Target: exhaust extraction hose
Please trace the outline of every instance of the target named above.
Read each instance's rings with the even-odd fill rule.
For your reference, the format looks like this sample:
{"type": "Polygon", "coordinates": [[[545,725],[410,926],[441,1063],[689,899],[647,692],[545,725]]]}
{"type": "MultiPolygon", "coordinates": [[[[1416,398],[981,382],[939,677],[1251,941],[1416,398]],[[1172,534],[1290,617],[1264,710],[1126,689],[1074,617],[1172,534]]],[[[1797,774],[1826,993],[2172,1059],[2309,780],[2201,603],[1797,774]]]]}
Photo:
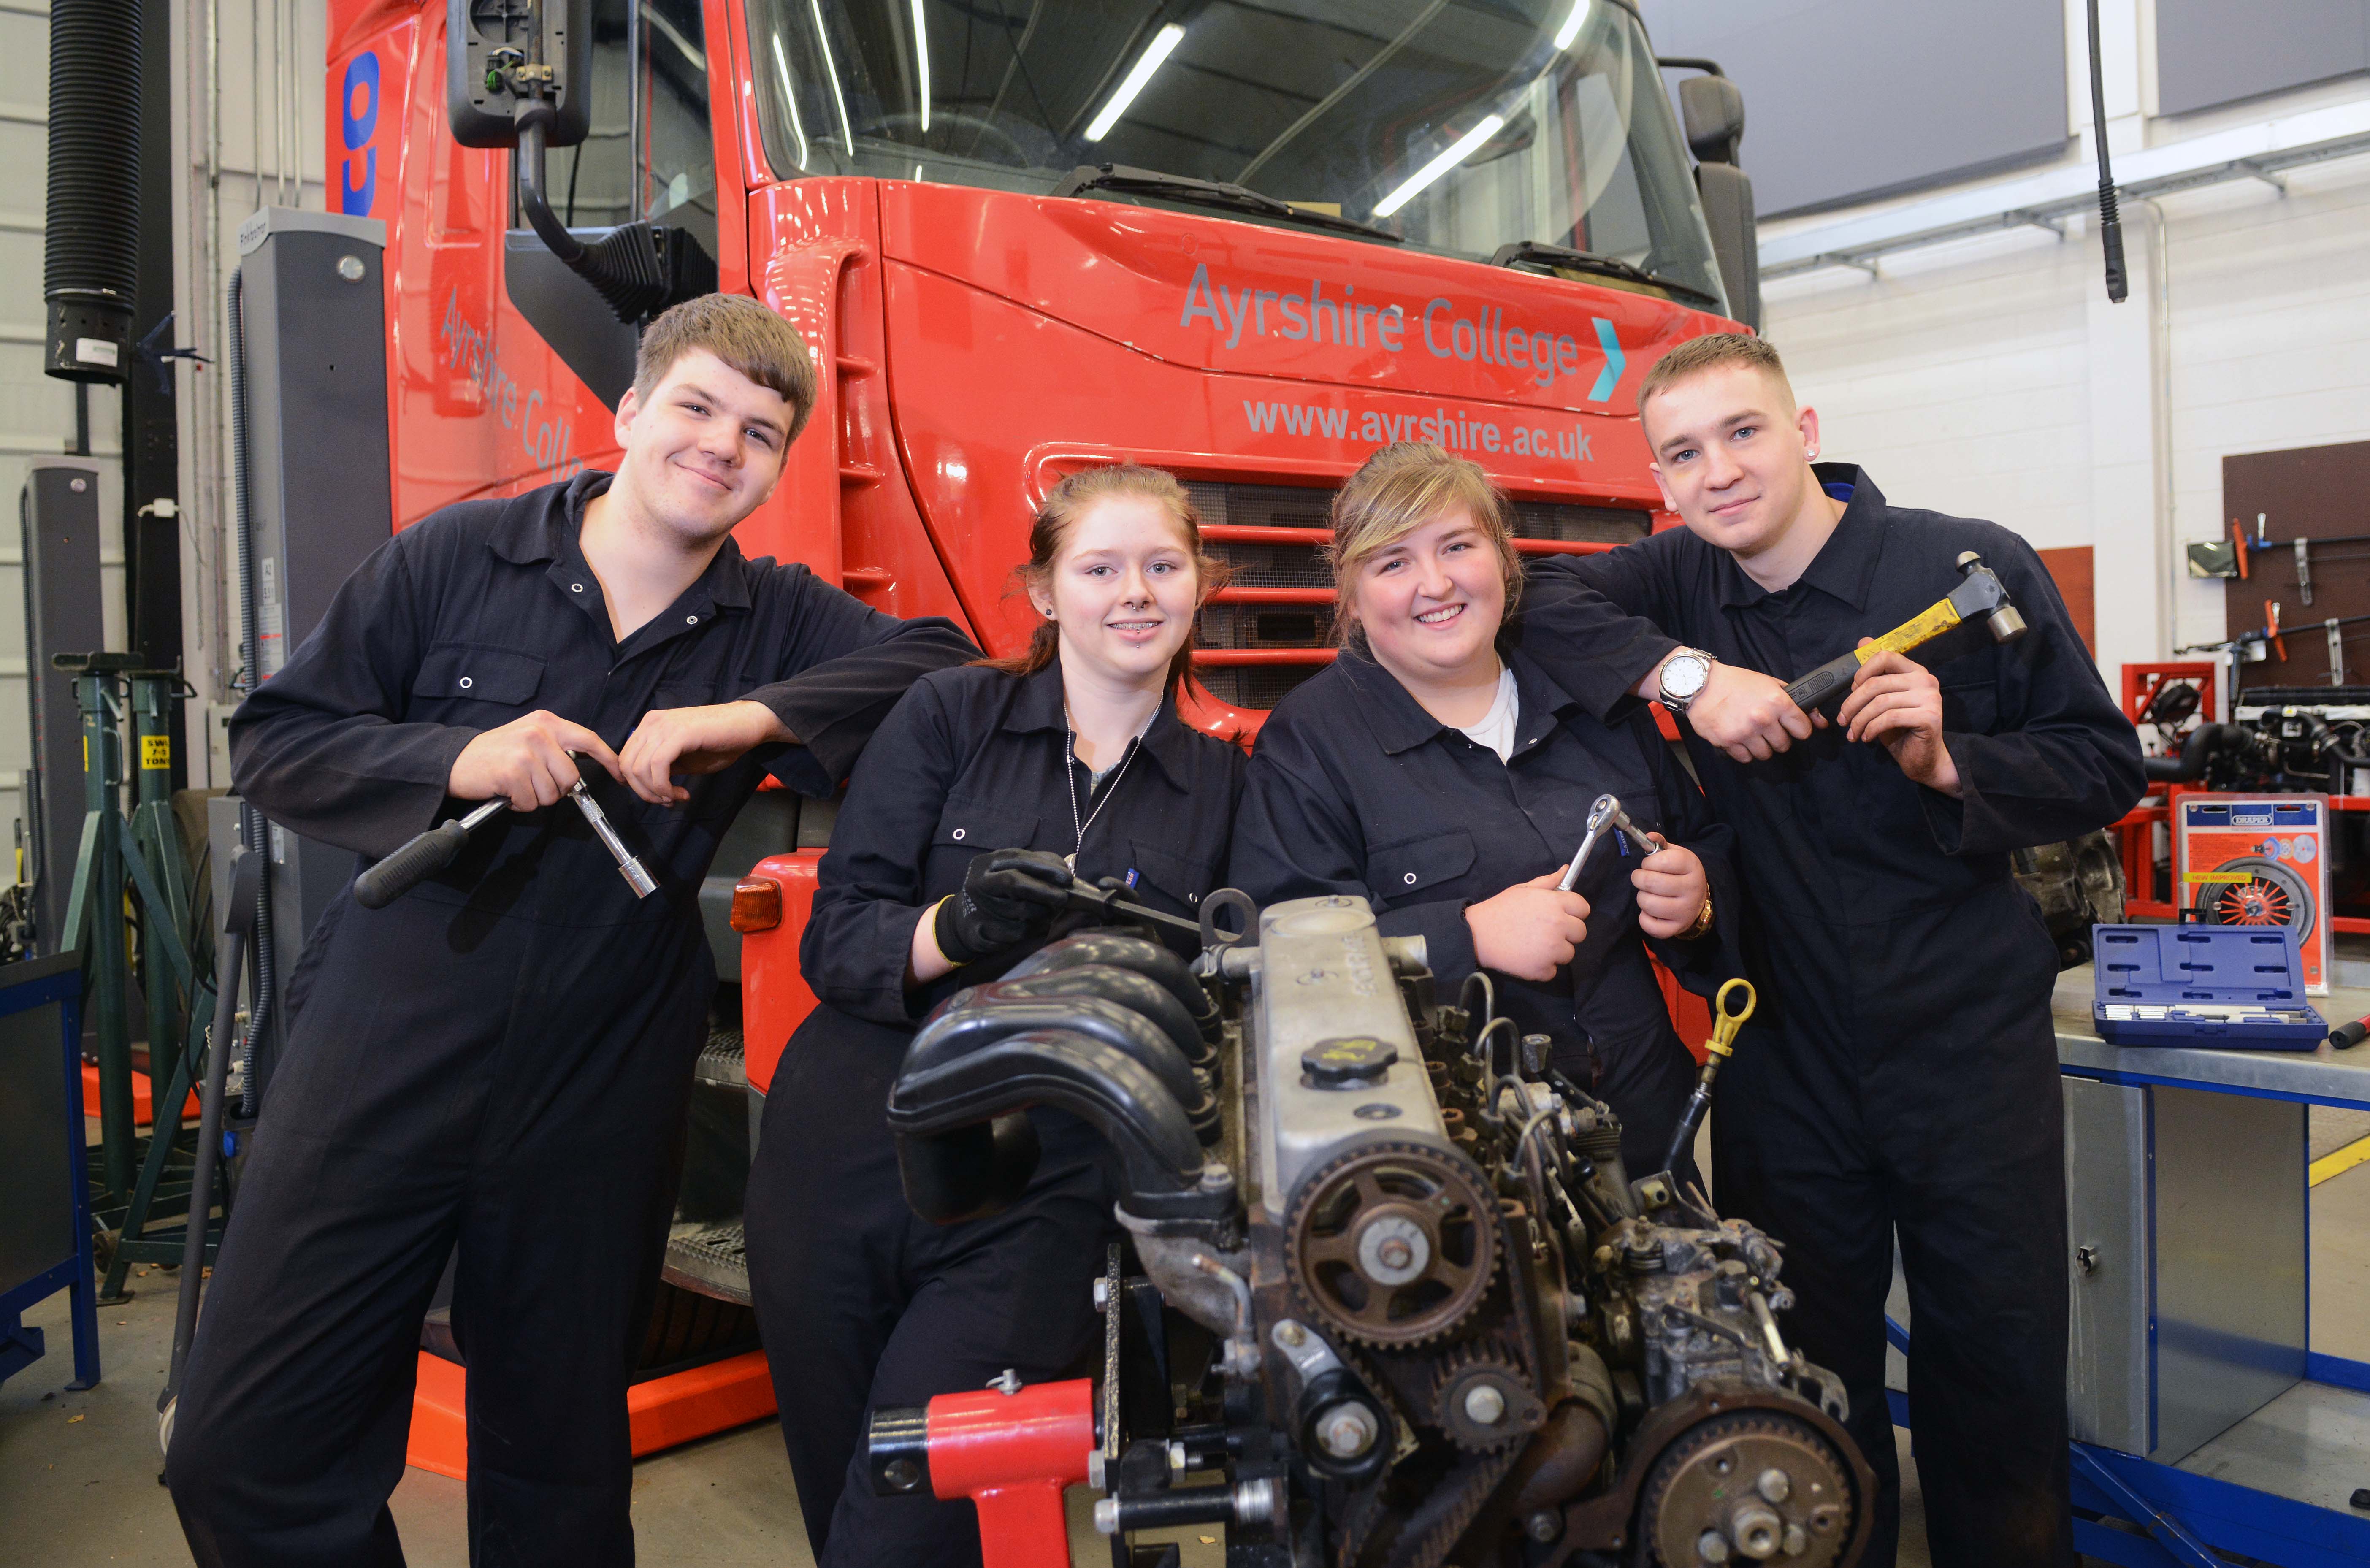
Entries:
{"type": "Polygon", "coordinates": [[[47,304],[45,372],[53,376],[79,382],[122,383],[130,368],[138,271],[140,147],[141,0],[54,0],[49,8],[50,69],[46,221],[44,231],[44,294],[47,304]]]}

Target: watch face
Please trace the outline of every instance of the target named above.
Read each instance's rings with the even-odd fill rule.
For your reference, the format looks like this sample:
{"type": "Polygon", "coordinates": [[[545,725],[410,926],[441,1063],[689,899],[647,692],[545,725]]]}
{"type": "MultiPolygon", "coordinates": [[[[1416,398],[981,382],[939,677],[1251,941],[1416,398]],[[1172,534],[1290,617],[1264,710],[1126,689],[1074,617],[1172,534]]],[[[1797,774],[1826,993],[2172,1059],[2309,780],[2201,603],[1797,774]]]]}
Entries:
{"type": "Polygon", "coordinates": [[[1694,655],[1677,655],[1665,663],[1662,679],[1662,691],[1666,698],[1683,699],[1691,698],[1700,692],[1708,677],[1708,667],[1705,661],[1694,655]]]}

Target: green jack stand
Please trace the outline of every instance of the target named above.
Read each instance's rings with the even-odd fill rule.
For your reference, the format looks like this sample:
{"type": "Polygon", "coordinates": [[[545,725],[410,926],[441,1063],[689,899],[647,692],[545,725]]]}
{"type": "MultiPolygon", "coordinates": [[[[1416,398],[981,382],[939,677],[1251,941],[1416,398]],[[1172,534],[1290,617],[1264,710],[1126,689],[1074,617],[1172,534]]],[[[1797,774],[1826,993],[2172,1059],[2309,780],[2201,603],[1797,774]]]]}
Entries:
{"type": "Polygon", "coordinates": [[[178,1263],[181,1228],[147,1232],[150,1218],[189,1208],[193,1145],[184,1152],[180,1111],[201,1057],[213,993],[190,957],[193,901],[170,805],[170,725],[173,698],[186,691],[177,672],[144,669],[136,654],[53,655],[54,666],[73,674],[82,727],[86,803],[85,826],[59,946],[83,951],[86,1008],[97,1035],[101,1151],[96,1223],[114,1234],[99,1300],[121,1301],[125,1273],[132,1262],[178,1263]],[[139,905],[150,1042],[153,1134],[144,1144],[135,1132],[129,1020],[130,957],[121,911],[128,895],[139,905]],[[135,809],[128,828],[120,808],[124,772],[120,723],[128,705],[140,754],[135,809]]]}

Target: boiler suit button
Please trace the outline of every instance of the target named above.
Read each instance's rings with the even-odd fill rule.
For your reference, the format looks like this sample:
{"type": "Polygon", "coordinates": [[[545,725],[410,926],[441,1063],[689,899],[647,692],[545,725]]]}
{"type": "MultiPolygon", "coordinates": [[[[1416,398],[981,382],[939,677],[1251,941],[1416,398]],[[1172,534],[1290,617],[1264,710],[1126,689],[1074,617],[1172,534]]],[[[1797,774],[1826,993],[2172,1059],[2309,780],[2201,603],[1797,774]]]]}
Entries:
{"type": "Polygon", "coordinates": [[[1406,884],[1412,885],[1418,881],[1417,874],[1411,871],[1405,874],[1403,880],[1406,884]]]}
{"type": "Polygon", "coordinates": [[[966,830],[962,828],[957,828],[952,831],[951,837],[960,842],[966,836],[966,830]]]}
{"type": "Polygon", "coordinates": [[[458,685],[460,688],[465,690],[469,689],[473,686],[473,678],[466,676],[459,677],[458,685]]]}
{"type": "Polygon", "coordinates": [[[570,584],[572,592],[580,594],[583,591],[583,585],[580,582],[570,584]]]}
{"type": "Polygon", "coordinates": [[[696,615],[691,615],[686,617],[686,625],[697,625],[699,617],[696,615]]]}

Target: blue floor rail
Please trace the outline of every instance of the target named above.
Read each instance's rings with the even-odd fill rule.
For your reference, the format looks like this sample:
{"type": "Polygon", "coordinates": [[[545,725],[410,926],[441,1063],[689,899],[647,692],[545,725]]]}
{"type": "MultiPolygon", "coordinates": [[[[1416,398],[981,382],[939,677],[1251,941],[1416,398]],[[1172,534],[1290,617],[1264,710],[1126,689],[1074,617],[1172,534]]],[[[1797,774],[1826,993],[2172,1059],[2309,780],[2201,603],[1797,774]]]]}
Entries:
{"type": "MultiPolygon", "coordinates": [[[[2230,1568],[2225,1551],[2288,1568],[2359,1568],[2370,1560],[2370,1514],[2323,1507],[2088,1444],[2069,1444],[2074,1544],[2082,1554],[2127,1568],[2230,1568]]],[[[2314,1354],[2307,1363],[2307,1380],[2370,1392],[2370,1364],[2314,1354]]],[[[1911,1346],[1909,1332],[1887,1317],[1887,1342],[1906,1355],[1911,1346]]],[[[1888,1389],[1895,1425],[1908,1425],[1906,1396],[1888,1389]]],[[[2364,1481],[2370,1484],[2370,1455],[2364,1455],[2364,1481]]]]}

